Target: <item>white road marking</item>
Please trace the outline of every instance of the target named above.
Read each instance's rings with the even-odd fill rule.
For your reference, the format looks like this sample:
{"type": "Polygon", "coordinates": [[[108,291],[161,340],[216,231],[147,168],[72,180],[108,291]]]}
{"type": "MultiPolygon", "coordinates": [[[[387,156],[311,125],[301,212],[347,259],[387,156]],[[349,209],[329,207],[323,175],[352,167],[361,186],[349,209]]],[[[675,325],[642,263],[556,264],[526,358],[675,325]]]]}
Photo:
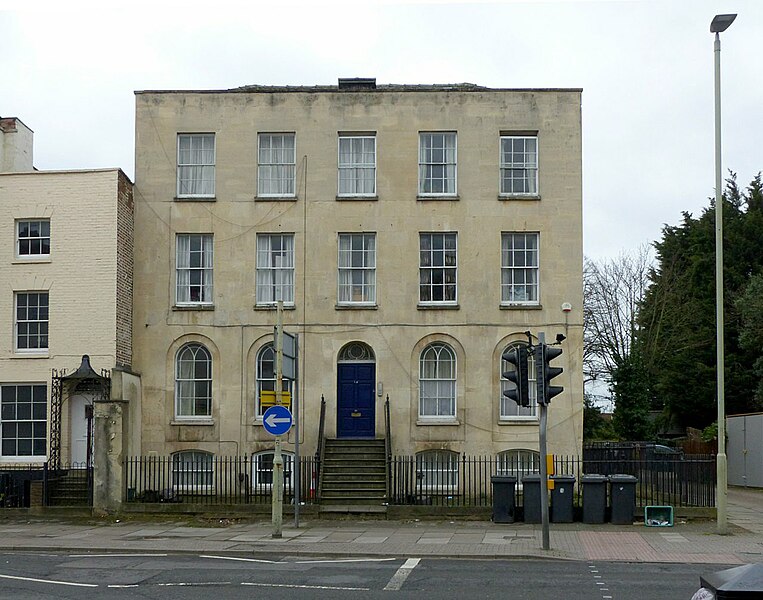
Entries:
{"type": "Polygon", "coordinates": [[[80,587],[89,587],[91,588],[98,587],[98,584],[77,583],[33,578],[7,575],[0,574],[0,578],[7,579],[26,581],[50,584],[69,586],[80,587]]]}
{"type": "Polygon", "coordinates": [[[394,558],[380,558],[376,559],[370,558],[363,558],[361,559],[339,559],[311,560],[297,561],[289,564],[310,564],[333,563],[348,563],[371,562],[384,562],[397,560],[394,558]]]}
{"type": "Polygon", "coordinates": [[[304,589],[334,590],[351,591],[370,591],[370,588],[348,587],[325,586],[290,584],[274,584],[266,583],[246,582],[242,582],[241,585],[246,586],[269,587],[291,588],[304,589]]]}
{"type": "Polygon", "coordinates": [[[204,586],[231,585],[231,582],[225,581],[220,582],[186,582],[164,583],[154,584],[160,587],[187,587],[204,586]]]}
{"type": "Polygon", "coordinates": [[[165,553],[130,553],[118,554],[70,554],[68,558],[105,557],[164,557],[169,556],[165,553]]]}
{"type": "Polygon", "coordinates": [[[382,562],[398,560],[394,558],[370,558],[348,559],[322,559],[295,561],[290,562],[282,561],[274,561],[263,559],[208,555],[200,555],[201,558],[259,563],[272,564],[321,564],[344,563],[382,562]]]}
{"type": "Polygon", "coordinates": [[[271,564],[275,564],[279,561],[271,561],[269,560],[237,557],[217,556],[211,555],[202,555],[199,557],[203,558],[235,561],[250,562],[271,564]]]}
{"type": "Polygon", "coordinates": [[[111,584],[106,587],[111,588],[134,588],[139,587],[139,584],[127,584],[121,585],[115,584],[111,584]]]}
{"type": "Polygon", "coordinates": [[[391,591],[400,590],[405,581],[413,570],[419,563],[421,559],[419,558],[409,558],[396,572],[385,587],[384,590],[391,591]]]}
{"type": "MultiPolygon", "coordinates": [[[[589,565],[589,569],[595,580],[596,579],[602,579],[602,576],[598,574],[600,572],[595,565],[589,565]]],[[[606,582],[600,581],[595,581],[596,586],[607,586],[606,582]]],[[[609,587],[599,587],[599,592],[609,592],[609,587]]],[[[613,599],[611,595],[602,594],[603,600],[608,600],[613,599]]]]}

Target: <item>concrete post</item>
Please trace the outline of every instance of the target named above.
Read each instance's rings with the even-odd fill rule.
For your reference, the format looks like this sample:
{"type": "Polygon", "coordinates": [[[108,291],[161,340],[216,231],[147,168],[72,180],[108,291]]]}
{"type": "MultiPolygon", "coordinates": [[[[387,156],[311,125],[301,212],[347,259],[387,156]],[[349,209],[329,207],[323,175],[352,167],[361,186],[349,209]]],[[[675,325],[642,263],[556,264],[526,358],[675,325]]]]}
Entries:
{"type": "Polygon", "coordinates": [[[128,446],[128,431],[129,427],[127,394],[123,393],[130,388],[129,378],[131,374],[115,369],[112,373],[111,385],[112,383],[111,395],[108,400],[95,400],[94,405],[93,491],[93,513],[103,515],[121,511],[124,500],[124,459],[128,446]]]}

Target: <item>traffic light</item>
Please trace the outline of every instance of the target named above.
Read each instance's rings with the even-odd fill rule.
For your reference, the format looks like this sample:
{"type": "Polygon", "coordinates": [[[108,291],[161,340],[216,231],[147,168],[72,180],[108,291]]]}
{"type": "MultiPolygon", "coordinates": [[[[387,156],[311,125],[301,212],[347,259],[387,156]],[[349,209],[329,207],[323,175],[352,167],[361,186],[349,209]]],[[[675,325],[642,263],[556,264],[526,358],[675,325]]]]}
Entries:
{"type": "Polygon", "coordinates": [[[503,377],[515,384],[515,388],[503,390],[503,395],[515,401],[519,406],[526,407],[530,406],[528,379],[528,348],[524,345],[516,345],[505,351],[502,356],[503,360],[513,365],[514,369],[503,373],[503,377]]]}
{"type": "Polygon", "coordinates": [[[554,378],[563,373],[563,368],[550,366],[549,362],[561,355],[563,351],[559,348],[549,346],[544,343],[535,346],[534,353],[536,370],[538,403],[548,405],[553,397],[563,392],[563,386],[552,386],[550,382],[554,378]]]}

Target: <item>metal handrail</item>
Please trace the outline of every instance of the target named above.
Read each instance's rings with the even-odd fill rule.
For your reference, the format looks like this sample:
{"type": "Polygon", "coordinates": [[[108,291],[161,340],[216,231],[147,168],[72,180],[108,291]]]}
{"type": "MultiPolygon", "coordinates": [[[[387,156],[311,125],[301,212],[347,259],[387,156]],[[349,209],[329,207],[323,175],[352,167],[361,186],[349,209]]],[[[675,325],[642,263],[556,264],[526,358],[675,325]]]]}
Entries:
{"type": "Polygon", "coordinates": [[[392,460],[391,427],[389,395],[387,394],[384,407],[385,415],[385,444],[386,466],[386,494],[387,502],[389,503],[391,495],[392,460]]]}
{"type": "Polygon", "coordinates": [[[317,476],[315,494],[318,501],[320,500],[320,496],[322,473],[324,455],[325,441],[325,419],[326,405],[324,396],[322,394],[321,401],[319,422],[318,443],[315,457],[316,463],[316,478],[317,476]]]}

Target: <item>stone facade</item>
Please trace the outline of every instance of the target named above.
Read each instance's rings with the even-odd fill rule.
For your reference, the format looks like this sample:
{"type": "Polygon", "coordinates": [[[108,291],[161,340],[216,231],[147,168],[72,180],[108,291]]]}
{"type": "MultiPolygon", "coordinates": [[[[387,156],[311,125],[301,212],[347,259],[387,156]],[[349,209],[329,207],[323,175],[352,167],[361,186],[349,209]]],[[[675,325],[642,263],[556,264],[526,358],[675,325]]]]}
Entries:
{"type": "MultiPolygon", "coordinates": [[[[130,348],[129,335],[131,287],[125,283],[131,280],[131,235],[132,184],[120,169],[69,171],[32,171],[31,167],[23,172],[0,172],[0,239],[5,240],[0,249],[0,279],[3,289],[0,299],[0,321],[6,325],[0,330],[0,383],[3,387],[4,424],[0,463],[44,462],[49,451],[51,376],[54,369],[72,372],[79,366],[82,355],[88,354],[96,372],[129,360],[130,348]],[[45,395],[43,407],[41,396],[34,401],[31,414],[27,406],[27,394],[36,391],[45,395]],[[5,408],[7,401],[16,408],[9,420],[5,408]],[[119,339],[120,320],[128,335],[128,339],[119,339]],[[5,432],[11,429],[15,432],[9,439],[5,432]]],[[[72,459],[72,415],[65,390],[61,413],[61,458],[66,462],[72,459]]],[[[16,149],[9,154],[31,156],[31,150],[16,149]]]]}
{"type": "MultiPolygon", "coordinates": [[[[264,431],[258,409],[258,388],[268,387],[260,353],[272,340],[276,318],[268,276],[287,283],[284,329],[300,338],[301,441],[305,455],[316,450],[321,396],[326,400],[326,435],[353,435],[351,417],[371,416],[361,435],[385,436],[383,401],[389,396],[393,453],[401,455],[439,449],[467,455],[538,449],[538,419],[531,414],[517,417],[501,405],[501,355],[510,342],[527,340],[525,332],[564,333],[563,375],[553,381],[565,388],[549,408],[549,452],[578,454],[582,438],[582,280],[581,89],[491,89],[474,86],[379,86],[350,84],[310,88],[251,87],[220,91],[145,91],[136,93],[135,297],[133,330],[134,366],[142,380],[142,450],[162,454],[194,450],[220,455],[249,454],[273,449],[273,437],[264,431]],[[537,286],[518,302],[501,284],[508,265],[506,242],[525,232],[538,242],[537,286]],[[358,286],[342,299],[339,248],[350,234],[372,236],[373,242],[372,294],[366,297],[358,286]],[[530,171],[513,162],[501,170],[502,137],[536,141],[537,184],[518,194],[501,194],[501,175],[522,177],[530,171]],[[363,168],[369,186],[360,193],[339,193],[342,139],[365,139],[367,153],[349,151],[351,167],[363,168]],[[209,385],[211,401],[175,379],[188,349],[201,350],[210,376],[197,376],[196,384],[209,385]],[[202,282],[189,292],[185,244],[189,235],[213,253],[202,282]],[[278,256],[282,276],[266,272],[284,233],[294,246],[278,256]],[[423,365],[433,348],[448,353],[447,366],[423,365]],[[438,243],[457,243],[443,265],[438,243]],[[350,405],[362,396],[366,402],[362,411],[350,405]],[[438,264],[446,273],[429,273],[438,264]]],[[[285,449],[292,449],[296,436],[292,428],[285,449]]]]}

